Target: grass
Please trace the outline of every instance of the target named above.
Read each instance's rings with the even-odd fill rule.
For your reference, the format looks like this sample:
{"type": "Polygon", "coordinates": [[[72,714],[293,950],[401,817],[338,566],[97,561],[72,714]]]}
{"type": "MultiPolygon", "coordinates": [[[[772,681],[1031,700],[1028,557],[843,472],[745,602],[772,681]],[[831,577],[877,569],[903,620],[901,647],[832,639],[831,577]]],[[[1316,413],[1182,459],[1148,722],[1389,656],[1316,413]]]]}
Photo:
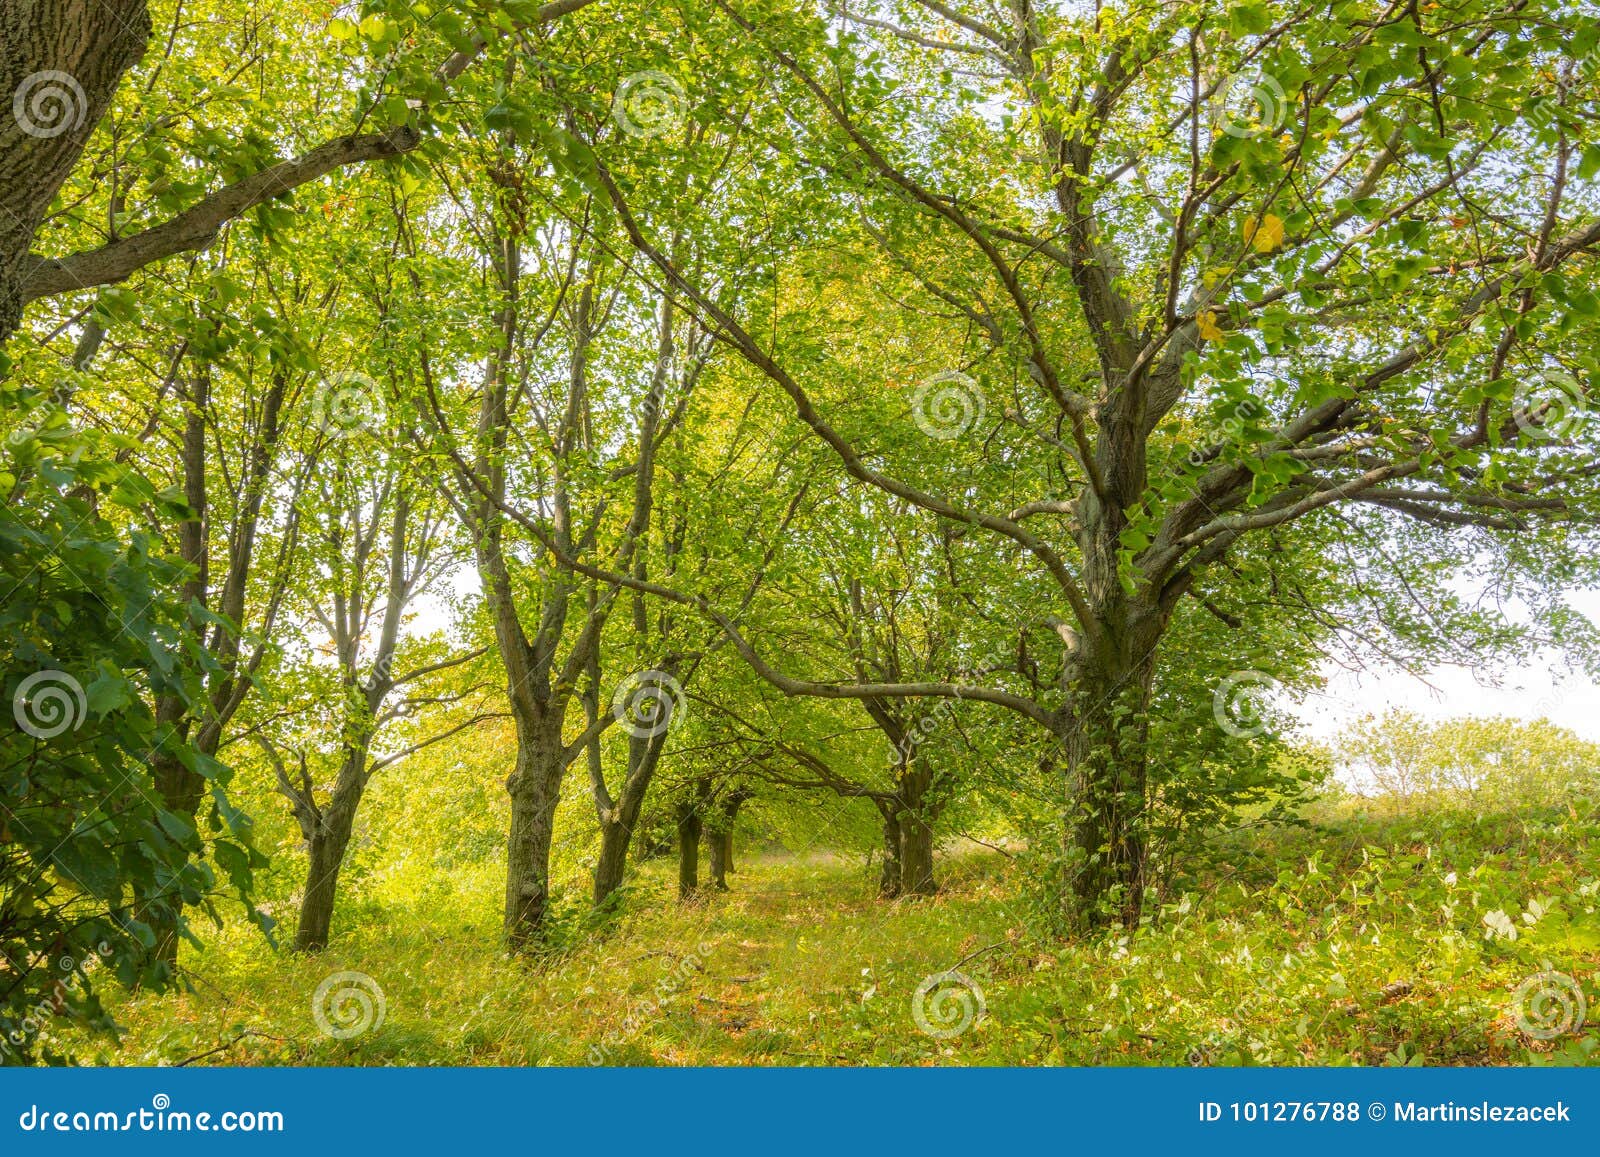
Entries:
{"type": "Polygon", "coordinates": [[[490,863],[449,877],[377,877],[345,901],[335,942],[316,958],[267,949],[258,933],[231,925],[184,959],[190,992],[119,997],[122,1042],[98,1046],[101,1064],[345,1065],[1364,1064],[1589,1063],[1600,1041],[1600,1025],[1560,1024],[1562,1004],[1528,997],[1574,977],[1600,1020],[1600,873],[1593,822],[1555,808],[1508,817],[1339,815],[1314,830],[1279,829],[1228,840],[1192,889],[1159,907],[1147,928],[1069,944],[1049,936],[1032,916],[1017,863],[977,848],[941,860],[942,893],[931,901],[880,903],[860,862],[828,854],[746,856],[728,891],[685,906],[670,897],[669,865],[645,865],[618,914],[598,928],[569,913],[556,929],[567,946],[532,960],[510,958],[496,947],[500,883],[490,863]],[[337,971],[363,972],[382,988],[383,1022],[346,1040],[319,1031],[311,1006],[320,982],[337,971]],[[929,1035],[913,1016],[919,984],[958,966],[976,992],[937,986],[920,1005],[929,1035]]]}

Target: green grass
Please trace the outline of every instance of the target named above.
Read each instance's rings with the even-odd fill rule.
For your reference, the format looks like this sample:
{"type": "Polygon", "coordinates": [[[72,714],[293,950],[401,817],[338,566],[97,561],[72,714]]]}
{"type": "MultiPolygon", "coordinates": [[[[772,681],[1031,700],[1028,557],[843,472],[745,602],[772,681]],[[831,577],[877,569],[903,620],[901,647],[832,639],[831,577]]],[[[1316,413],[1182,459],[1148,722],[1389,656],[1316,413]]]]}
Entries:
{"type": "MultiPolygon", "coordinates": [[[[491,865],[426,882],[380,873],[343,901],[336,941],[316,958],[269,950],[258,933],[233,925],[184,958],[191,992],[120,997],[115,1012],[127,1031],[120,1045],[99,1045],[102,1063],[583,1065],[601,1059],[613,1064],[1407,1064],[1587,1063],[1600,1040],[1600,1024],[1540,1041],[1515,1022],[1513,991],[1542,971],[1576,976],[1600,1021],[1600,871],[1592,823],[1555,810],[1518,816],[1343,817],[1316,831],[1278,830],[1229,840],[1192,891],[1169,900],[1142,931],[1067,944],[1044,933],[1014,861],[977,848],[941,860],[942,895],[930,901],[879,903],[859,862],[830,855],[745,857],[729,892],[681,906],[669,894],[669,865],[646,865],[617,916],[598,928],[573,913],[556,929],[567,946],[534,960],[511,959],[496,946],[500,883],[491,865]],[[366,973],[381,986],[387,1011],[381,1025],[348,1040],[331,1039],[313,1021],[312,996],[322,979],[341,969],[366,973]],[[984,1013],[958,1036],[930,1037],[912,1017],[917,985],[957,964],[982,992],[984,1013]]],[[[959,1023],[960,1003],[933,1001],[930,1024],[943,1012],[959,1023]]]]}

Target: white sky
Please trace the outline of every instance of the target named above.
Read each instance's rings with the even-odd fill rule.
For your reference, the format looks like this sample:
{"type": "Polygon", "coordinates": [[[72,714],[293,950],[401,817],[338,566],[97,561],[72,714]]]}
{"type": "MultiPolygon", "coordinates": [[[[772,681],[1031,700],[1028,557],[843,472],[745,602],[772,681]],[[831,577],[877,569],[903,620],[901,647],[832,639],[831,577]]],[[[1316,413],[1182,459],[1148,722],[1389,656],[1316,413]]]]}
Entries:
{"type": "MultiPolygon", "coordinates": [[[[1580,673],[1565,672],[1560,656],[1551,654],[1500,672],[1492,683],[1489,674],[1444,667],[1428,673],[1426,681],[1392,668],[1376,666],[1361,675],[1336,669],[1324,691],[1291,708],[1307,736],[1325,741],[1335,739],[1344,727],[1365,714],[1381,714],[1390,709],[1407,709],[1431,721],[1455,717],[1500,715],[1529,720],[1545,717],[1585,738],[1600,741],[1600,686],[1580,673]]],[[[1600,591],[1572,595],[1568,602],[1592,621],[1600,622],[1600,591]]]]}

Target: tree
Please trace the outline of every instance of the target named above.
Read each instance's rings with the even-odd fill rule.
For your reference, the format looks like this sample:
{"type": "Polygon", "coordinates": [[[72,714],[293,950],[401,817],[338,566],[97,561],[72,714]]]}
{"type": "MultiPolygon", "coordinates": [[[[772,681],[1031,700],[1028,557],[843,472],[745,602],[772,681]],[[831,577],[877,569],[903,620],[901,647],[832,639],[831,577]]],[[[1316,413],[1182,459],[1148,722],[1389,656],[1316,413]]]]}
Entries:
{"type": "Polygon", "coordinates": [[[0,1055],[8,1064],[53,1054],[40,1038],[59,1014],[107,1031],[114,1025],[97,992],[106,969],[127,985],[165,986],[175,979],[169,959],[155,953],[158,930],[185,904],[210,906],[217,882],[212,863],[247,897],[254,864],[249,825],[223,794],[229,771],[189,742],[151,704],[195,699],[204,655],[183,599],[184,565],[163,555],[153,534],[121,530],[108,515],[142,516],[152,507],[171,520],[187,514],[180,499],[114,461],[105,444],[70,428],[61,409],[33,395],[36,409],[8,390],[7,411],[28,413],[31,421],[6,428],[6,461],[0,473],[0,622],[5,626],[0,659],[11,722],[0,736],[0,1055]],[[167,808],[157,789],[156,756],[168,757],[203,780],[213,805],[205,814],[180,815],[167,808]]]}
{"type": "Polygon", "coordinates": [[[384,750],[385,730],[420,707],[451,705],[471,697],[476,687],[418,693],[417,683],[473,660],[481,653],[405,643],[401,632],[410,614],[457,562],[443,503],[415,485],[376,441],[383,431],[353,431],[359,438],[332,453],[302,516],[308,542],[306,560],[317,573],[298,593],[314,626],[315,657],[332,661],[324,679],[311,678],[301,694],[314,705],[300,731],[309,734],[297,754],[298,774],[291,774],[288,761],[266,729],[255,734],[273,767],[280,791],[290,800],[308,847],[308,864],[295,940],[297,951],[318,951],[326,947],[331,930],[339,879],[359,808],[372,776],[386,766],[475,725],[485,714],[441,725],[397,750],[384,750]],[[325,801],[318,798],[305,747],[335,735],[334,778],[325,801]]]}
{"type": "MultiPolygon", "coordinates": [[[[989,700],[1029,718],[1056,741],[1065,796],[1062,904],[1075,928],[1140,919],[1148,851],[1149,705],[1172,618],[1186,601],[1262,574],[1233,575],[1229,562],[1254,539],[1315,541],[1336,524],[1390,543],[1399,537],[1462,560],[1492,552],[1503,572],[1573,581],[1591,558],[1595,468],[1580,436],[1597,314],[1593,260],[1600,220],[1586,177],[1600,167],[1592,126],[1596,24],[1560,5],[1478,1],[1447,12],[1384,4],[1111,7],[1087,16],[1024,5],[993,12],[922,1],[862,18],[848,35],[803,10],[719,4],[726,21],[699,31],[731,47],[727,72],[762,58],[780,71],[789,120],[746,137],[763,170],[760,186],[725,181],[722,213],[747,218],[815,173],[832,183],[833,196],[794,220],[799,237],[852,202],[869,219],[861,237],[898,267],[908,327],[946,316],[946,342],[982,373],[923,383],[981,416],[986,395],[1006,400],[956,433],[1014,454],[1053,454],[1065,484],[1028,502],[1000,501],[981,474],[953,487],[941,473],[892,454],[898,440],[822,383],[857,370],[846,354],[785,336],[812,328],[798,302],[774,315],[716,295],[657,240],[663,216],[679,231],[684,221],[601,152],[597,171],[632,242],[708,327],[774,385],[853,479],[1017,550],[1062,612],[1053,633],[1062,677],[1047,693],[945,682],[825,684],[789,676],[741,644],[757,672],[788,693],[855,698],[937,696],[989,700]],[[953,104],[946,82],[953,58],[976,65],[953,104]]],[[[801,246],[782,255],[815,284],[829,280],[801,246]]],[[[1429,624],[1399,645],[1433,647],[1429,624]]],[[[1381,582],[1396,589],[1411,577],[1376,567],[1381,582]]],[[[1516,645],[1516,630],[1485,633],[1496,646],[1516,645]]],[[[656,594],[701,606],[691,593],[662,588],[656,594]]],[[[1546,604],[1541,629],[1565,629],[1546,604]]],[[[1425,597],[1458,602],[1435,581],[1425,597]]]]}
{"type": "Polygon", "coordinates": [[[1560,803],[1576,796],[1592,795],[1600,779],[1600,747],[1546,720],[1523,722],[1502,718],[1459,718],[1430,723],[1410,712],[1393,711],[1360,721],[1340,750],[1345,765],[1360,776],[1360,787],[1390,797],[1401,806],[1471,805],[1480,812],[1496,809],[1509,810],[1532,803],[1560,803]]]}
{"type": "MultiPolygon", "coordinates": [[[[117,205],[110,235],[98,246],[59,256],[35,252],[34,245],[53,203],[112,108],[124,75],[145,56],[153,29],[148,0],[23,0],[0,15],[0,91],[9,95],[15,116],[0,119],[0,170],[12,176],[0,193],[0,350],[11,339],[29,302],[119,282],[145,267],[175,255],[206,248],[226,224],[339,168],[403,155],[419,146],[431,121],[416,106],[439,99],[491,42],[506,34],[525,35],[591,4],[594,0],[556,0],[541,7],[493,3],[433,20],[438,36],[428,35],[427,21],[402,8],[363,20],[358,41],[387,63],[348,111],[357,130],[338,133],[284,160],[258,139],[247,138],[234,150],[223,149],[225,180],[216,182],[211,150],[196,197],[178,206],[163,205],[159,189],[176,183],[171,172],[153,176],[141,191],[153,203],[132,209],[127,192],[137,181],[111,183],[117,205]],[[144,219],[151,208],[170,210],[138,230],[125,230],[120,219],[144,219]],[[365,127],[376,111],[381,128],[365,127]],[[395,50],[407,42],[415,51],[403,55],[395,50]]],[[[353,24],[336,17],[327,31],[285,38],[296,45],[357,40],[353,24]]],[[[167,50],[177,41],[177,21],[167,50]]]]}

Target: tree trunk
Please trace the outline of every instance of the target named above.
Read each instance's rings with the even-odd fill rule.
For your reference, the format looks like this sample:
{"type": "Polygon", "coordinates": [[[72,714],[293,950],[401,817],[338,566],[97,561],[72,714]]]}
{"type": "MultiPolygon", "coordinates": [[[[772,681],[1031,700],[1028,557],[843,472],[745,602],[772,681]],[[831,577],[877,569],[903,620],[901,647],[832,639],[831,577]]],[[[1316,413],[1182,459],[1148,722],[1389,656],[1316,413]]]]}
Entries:
{"type": "Polygon", "coordinates": [[[555,815],[565,763],[559,729],[543,721],[525,726],[519,721],[519,738],[515,769],[506,784],[511,801],[504,917],[504,930],[508,944],[515,952],[535,945],[541,937],[549,899],[549,862],[555,815]]]}
{"type": "Polygon", "coordinates": [[[142,56],[152,32],[146,0],[13,0],[0,6],[0,171],[6,178],[0,182],[0,349],[18,327],[25,302],[24,282],[39,263],[29,258],[38,228],[53,198],[73,169],[93,131],[105,113],[124,72],[142,56]]]}
{"type": "Polygon", "coordinates": [[[643,803],[666,743],[666,736],[662,734],[646,738],[630,737],[628,771],[618,799],[613,803],[605,793],[605,785],[597,764],[592,762],[591,771],[601,829],[601,851],[594,870],[593,887],[593,902],[598,907],[624,885],[627,854],[643,803]]]}
{"type": "Polygon", "coordinates": [[[337,831],[320,827],[311,842],[307,879],[302,896],[294,949],[299,952],[320,952],[328,943],[336,900],[338,880],[349,838],[349,830],[337,831]]]}
{"type": "MultiPolygon", "coordinates": [[[[203,364],[188,380],[185,395],[186,408],[181,455],[185,500],[190,515],[178,524],[178,555],[189,569],[184,586],[185,600],[204,609],[209,603],[208,503],[205,410],[210,401],[210,376],[203,364]]],[[[198,815],[206,784],[204,777],[184,766],[171,752],[161,752],[152,757],[152,777],[165,809],[185,820],[198,834],[198,815]]],[[[154,958],[172,968],[176,966],[185,896],[175,889],[165,901],[147,909],[146,920],[155,936],[154,958]]],[[[176,695],[164,695],[156,704],[157,722],[169,725],[186,741],[190,735],[190,705],[176,695]]],[[[221,735],[216,729],[202,728],[197,745],[207,757],[215,754],[221,735]]],[[[204,640],[204,625],[196,622],[193,629],[204,640]]]]}
{"type": "Polygon", "coordinates": [[[905,895],[926,897],[938,891],[933,868],[934,830],[933,807],[928,797],[932,782],[931,773],[924,769],[924,759],[914,758],[903,767],[898,777],[901,891],[905,895]]]}
{"type": "Polygon", "coordinates": [[[593,882],[593,903],[598,908],[622,888],[625,877],[627,855],[632,834],[632,824],[619,819],[615,821],[601,821],[601,849],[594,869],[593,882]]]}
{"type": "Polygon", "coordinates": [[[915,814],[909,814],[901,821],[901,868],[903,893],[910,896],[930,896],[938,891],[933,868],[933,829],[915,814]]]}
{"type": "Polygon", "coordinates": [[[699,889],[698,874],[699,844],[703,826],[698,799],[679,805],[677,823],[679,858],[679,900],[688,900],[695,896],[699,889]]]}
{"type": "Polygon", "coordinates": [[[1089,932],[1120,921],[1128,929],[1138,926],[1145,887],[1148,711],[1154,664],[1152,651],[1146,649],[1141,659],[1096,670],[1081,670],[1072,687],[1072,707],[1064,722],[1063,746],[1068,773],[1066,826],[1068,883],[1064,896],[1068,926],[1077,932],[1089,932]]]}
{"type": "Polygon", "coordinates": [[[884,858],[879,883],[878,894],[881,899],[894,899],[900,895],[902,886],[901,842],[902,838],[896,803],[891,800],[879,808],[883,818],[884,858]]]}
{"type": "MultiPolygon", "coordinates": [[[[152,760],[152,775],[157,792],[165,809],[183,818],[198,830],[198,815],[205,786],[205,779],[187,768],[170,754],[158,754],[152,760]]],[[[140,919],[150,927],[156,942],[151,955],[172,970],[176,967],[182,925],[182,912],[185,899],[180,889],[174,888],[160,901],[141,910],[140,919]]],[[[158,710],[158,719],[165,723],[173,720],[163,718],[165,711],[158,710]]],[[[165,702],[157,707],[167,707],[165,702]]]]}
{"type": "Polygon", "coordinates": [[[732,842],[732,830],[714,830],[707,833],[708,861],[708,871],[711,889],[722,891],[729,891],[726,880],[729,854],[732,842]]]}
{"type": "Polygon", "coordinates": [[[739,790],[731,793],[720,802],[714,825],[707,830],[711,886],[717,890],[727,891],[726,875],[732,871],[733,834],[739,811],[748,796],[747,792],[739,790]]]}
{"type": "Polygon", "coordinates": [[[317,816],[308,839],[310,850],[307,878],[302,896],[294,949],[299,952],[318,952],[325,948],[330,937],[339,877],[352,834],[355,818],[365,787],[367,753],[364,745],[360,750],[347,752],[328,804],[317,816]]]}

